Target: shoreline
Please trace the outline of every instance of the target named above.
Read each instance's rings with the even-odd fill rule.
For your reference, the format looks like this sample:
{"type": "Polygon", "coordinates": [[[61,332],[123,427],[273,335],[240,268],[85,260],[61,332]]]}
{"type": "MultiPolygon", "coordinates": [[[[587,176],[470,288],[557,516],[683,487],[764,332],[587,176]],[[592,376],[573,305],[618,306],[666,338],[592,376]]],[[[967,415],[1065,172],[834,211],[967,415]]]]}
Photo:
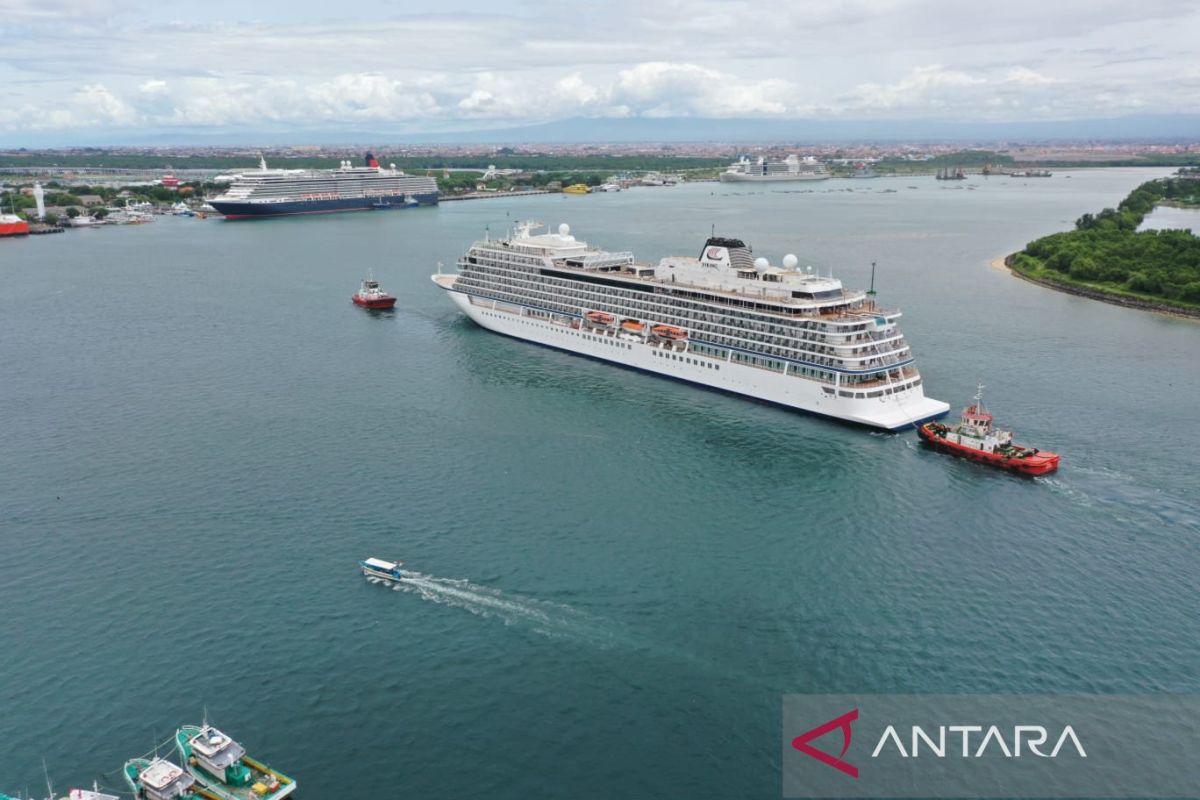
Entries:
{"type": "Polygon", "coordinates": [[[989,269],[990,268],[1013,274],[1014,270],[1008,265],[1008,261],[1012,258],[1012,255],[1000,255],[988,262],[989,269]]]}
{"type": "Polygon", "coordinates": [[[1007,271],[1010,275],[1034,284],[1072,295],[1133,309],[1151,312],[1200,323],[1200,310],[1185,309],[1156,302],[1110,294],[1096,289],[1091,289],[1052,279],[1032,276],[1013,268],[1011,263],[1016,253],[991,260],[989,267],[1007,271]]]}

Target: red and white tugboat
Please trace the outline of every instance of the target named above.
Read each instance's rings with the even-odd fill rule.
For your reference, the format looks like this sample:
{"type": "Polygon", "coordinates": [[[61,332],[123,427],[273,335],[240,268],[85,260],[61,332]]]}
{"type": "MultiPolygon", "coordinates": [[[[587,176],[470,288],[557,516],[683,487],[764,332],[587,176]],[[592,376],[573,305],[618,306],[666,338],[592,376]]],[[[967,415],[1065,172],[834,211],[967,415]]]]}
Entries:
{"type": "Polygon", "coordinates": [[[382,289],[379,283],[372,276],[362,282],[360,290],[352,296],[353,302],[358,306],[374,310],[392,309],[397,299],[382,289]]]}
{"type": "Polygon", "coordinates": [[[963,410],[960,424],[951,426],[936,422],[928,422],[918,427],[918,433],[924,441],[938,450],[1025,475],[1039,475],[1052,472],[1058,468],[1060,458],[1058,454],[1020,446],[1012,443],[1012,432],[993,428],[993,416],[986,410],[982,399],[984,386],[979,384],[974,404],[963,410]]]}
{"type": "Polygon", "coordinates": [[[8,214],[0,213],[0,237],[27,235],[30,231],[30,227],[27,221],[14,214],[8,214]]]}

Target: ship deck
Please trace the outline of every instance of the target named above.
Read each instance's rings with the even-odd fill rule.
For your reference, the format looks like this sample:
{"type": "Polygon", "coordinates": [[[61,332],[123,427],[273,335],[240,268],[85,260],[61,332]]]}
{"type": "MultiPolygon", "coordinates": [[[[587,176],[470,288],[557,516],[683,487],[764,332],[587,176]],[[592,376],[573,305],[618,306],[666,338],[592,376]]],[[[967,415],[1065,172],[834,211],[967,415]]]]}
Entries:
{"type": "MultiPolygon", "coordinates": [[[[779,312],[789,319],[797,318],[796,310],[800,309],[804,318],[828,322],[855,322],[867,317],[898,315],[898,309],[884,308],[866,297],[864,292],[848,292],[847,305],[860,305],[852,310],[835,310],[828,308],[804,308],[808,303],[792,297],[756,295],[734,289],[677,282],[658,277],[645,277],[632,272],[591,270],[570,265],[556,258],[553,263],[555,269],[583,276],[603,276],[629,282],[710,294],[718,301],[735,299],[760,312],[770,313],[770,309],[761,308],[763,303],[781,305],[779,312]]],[[[635,263],[631,267],[642,270],[655,269],[655,265],[635,263]]]]}

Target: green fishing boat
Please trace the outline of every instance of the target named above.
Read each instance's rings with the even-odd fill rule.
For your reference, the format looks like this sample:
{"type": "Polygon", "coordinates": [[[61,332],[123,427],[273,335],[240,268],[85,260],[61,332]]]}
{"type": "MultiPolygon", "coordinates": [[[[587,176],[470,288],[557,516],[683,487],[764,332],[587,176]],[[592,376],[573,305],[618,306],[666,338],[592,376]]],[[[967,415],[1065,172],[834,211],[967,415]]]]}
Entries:
{"type": "Polygon", "coordinates": [[[250,757],[242,746],[218,729],[206,723],[200,726],[184,725],[175,733],[175,742],[186,770],[206,794],[211,794],[219,800],[279,800],[291,794],[296,788],[295,780],[250,757]]]}

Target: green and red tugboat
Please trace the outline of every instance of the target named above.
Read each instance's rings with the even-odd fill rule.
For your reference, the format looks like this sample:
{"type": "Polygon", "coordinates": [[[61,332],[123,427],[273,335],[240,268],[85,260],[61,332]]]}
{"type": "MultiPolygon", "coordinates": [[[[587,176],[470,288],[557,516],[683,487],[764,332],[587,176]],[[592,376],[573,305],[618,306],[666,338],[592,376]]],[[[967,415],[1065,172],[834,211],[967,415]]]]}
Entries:
{"type": "Polygon", "coordinates": [[[963,410],[960,424],[950,425],[930,421],[917,428],[920,438],[936,449],[985,464],[1025,475],[1040,475],[1052,472],[1058,468],[1060,456],[1054,453],[1013,444],[1011,432],[994,428],[992,415],[986,410],[982,399],[984,386],[979,384],[974,404],[963,410]]]}

